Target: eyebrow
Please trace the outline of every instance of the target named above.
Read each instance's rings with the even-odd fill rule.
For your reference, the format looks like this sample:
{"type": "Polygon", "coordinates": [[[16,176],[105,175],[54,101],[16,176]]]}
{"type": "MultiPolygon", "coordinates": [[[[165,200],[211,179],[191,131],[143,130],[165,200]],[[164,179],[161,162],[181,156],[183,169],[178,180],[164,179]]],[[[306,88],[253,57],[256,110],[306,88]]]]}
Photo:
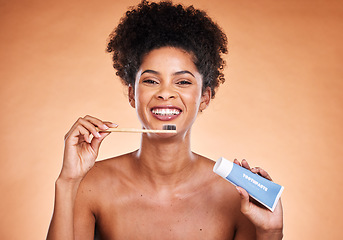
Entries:
{"type": "MultiPolygon", "coordinates": [[[[193,75],[190,71],[185,70],[179,71],[178,71],[172,74],[175,76],[185,74],[189,74],[195,78],[194,73],[193,75]]],[[[141,75],[143,75],[145,73],[151,73],[153,74],[160,75],[160,73],[154,70],[146,69],[148,70],[143,71],[141,75]]]]}

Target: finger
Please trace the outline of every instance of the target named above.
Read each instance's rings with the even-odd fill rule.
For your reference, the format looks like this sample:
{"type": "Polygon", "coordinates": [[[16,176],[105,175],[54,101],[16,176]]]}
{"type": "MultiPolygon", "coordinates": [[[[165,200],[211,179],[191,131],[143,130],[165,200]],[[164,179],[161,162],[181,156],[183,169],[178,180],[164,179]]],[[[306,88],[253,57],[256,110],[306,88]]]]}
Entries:
{"type": "Polygon", "coordinates": [[[105,125],[110,128],[117,128],[118,126],[119,125],[108,121],[104,121],[105,125]]]}
{"type": "Polygon", "coordinates": [[[94,137],[98,138],[102,137],[101,136],[97,130],[95,124],[90,121],[86,119],[82,119],[82,117],[79,121],[79,126],[81,126],[89,131],[94,137]]]}
{"type": "Polygon", "coordinates": [[[81,121],[81,116],[79,119],[78,117],[78,120],[74,123],[70,129],[66,134],[64,138],[64,140],[67,140],[70,136],[75,130],[79,124],[80,119],[81,121]]]}
{"type": "Polygon", "coordinates": [[[247,214],[249,212],[250,208],[249,195],[246,190],[242,188],[237,186],[236,188],[239,194],[240,194],[241,200],[241,211],[243,214],[247,214]]]}
{"type": "Polygon", "coordinates": [[[93,124],[95,126],[102,130],[104,130],[108,129],[108,126],[101,120],[97,118],[87,115],[83,118],[93,124]]]}
{"type": "Polygon", "coordinates": [[[272,181],[272,179],[268,173],[268,172],[263,169],[259,167],[255,167],[251,169],[252,172],[257,174],[271,181],[272,181]]]}
{"type": "Polygon", "coordinates": [[[234,159],[234,163],[240,166],[241,166],[241,163],[236,159],[234,159]]]}
{"type": "Polygon", "coordinates": [[[68,137],[67,137],[65,141],[70,143],[73,145],[79,144],[83,142],[91,143],[91,139],[90,132],[85,128],[81,125],[79,125],[71,132],[70,133],[68,137]]]}
{"type": "Polygon", "coordinates": [[[109,135],[111,133],[104,132],[102,132],[100,133],[101,137],[99,138],[93,138],[91,142],[91,146],[93,150],[97,153],[98,153],[98,151],[102,142],[105,138],[105,137],[109,135]]]}
{"type": "Polygon", "coordinates": [[[242,167],[247,168],[245,169],[251,170],[251,169],[248,163],[244,158],[242,161],[242,167]]]}
{"type": "Polygon", "coordinates": [[[74,135],[78,133],[77,127],[78,128],[80,124],[86,128],[88,128],[91,133],[92,131],[93,136],[100,137],[100,135],[98,135],[95,127],[90,124],[90,123],[87,119],[80,117],[73,125],[66,135],[65,136],[65,140],[71,136],[71,135],[76,136],[74,135]]]}

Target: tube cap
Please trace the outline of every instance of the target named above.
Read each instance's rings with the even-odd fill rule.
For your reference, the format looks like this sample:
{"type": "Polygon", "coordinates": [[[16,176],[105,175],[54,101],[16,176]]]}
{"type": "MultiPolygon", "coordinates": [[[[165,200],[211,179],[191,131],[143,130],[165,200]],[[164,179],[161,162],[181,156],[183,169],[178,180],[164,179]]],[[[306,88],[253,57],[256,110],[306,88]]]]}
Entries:
{"type": "Polygon", "coordinates": [[[226,178],[230,173],[233,167],[233,162],[230,161],[222,157],[216,161],[216,162],[213,169],[214,172],[224,178],[226,178]]]}

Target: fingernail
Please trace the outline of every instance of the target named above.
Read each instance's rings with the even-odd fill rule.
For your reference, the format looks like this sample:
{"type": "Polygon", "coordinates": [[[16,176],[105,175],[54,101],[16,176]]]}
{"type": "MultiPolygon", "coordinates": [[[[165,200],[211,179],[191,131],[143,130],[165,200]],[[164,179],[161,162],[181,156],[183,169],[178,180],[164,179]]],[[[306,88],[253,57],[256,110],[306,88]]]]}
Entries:
{"type": "Polygon", "coordinates": [[[97,132],[96,135],[97,137],[101,137],[101,136],[99,132],[97,132]]]}
{"type": "Polygon", "coordinates": [[[242,193],[240,189],[236,186],[236,188],[239,194],[241,195],[242,193]]]}

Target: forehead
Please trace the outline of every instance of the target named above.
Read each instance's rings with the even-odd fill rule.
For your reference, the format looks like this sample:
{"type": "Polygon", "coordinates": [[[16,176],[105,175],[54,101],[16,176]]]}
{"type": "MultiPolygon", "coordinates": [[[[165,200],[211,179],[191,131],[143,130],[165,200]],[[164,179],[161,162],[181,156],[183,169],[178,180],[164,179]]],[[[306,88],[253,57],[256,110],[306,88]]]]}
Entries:
{"type": "Polygon", "coordinates": [[[152,68],[152,70],[162,69],[172,71],[189,70],[187,71],[199,72],[194,62],[194,55],[182,49],[173,47],[164,47],[156,49],[152,50],[143,57],[141,67],[140,65],[140,70],[144,70],[147,68],[152,68]]]}

